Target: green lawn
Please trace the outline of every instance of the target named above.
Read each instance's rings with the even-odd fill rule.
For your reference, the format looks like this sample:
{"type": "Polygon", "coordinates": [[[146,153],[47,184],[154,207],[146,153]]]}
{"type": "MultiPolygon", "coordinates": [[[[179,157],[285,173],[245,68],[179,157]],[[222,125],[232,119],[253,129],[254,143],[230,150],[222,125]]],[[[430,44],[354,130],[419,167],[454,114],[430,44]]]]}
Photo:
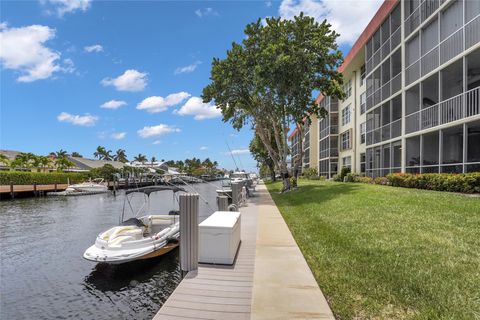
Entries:
{"type": "Polygon", "coordinates": [[[285,194],[279,194],[281,183],[267,184],[268,188],[304,255],[318,283],[326,297],[337,319],[480,319],[480,198],[432,191],[398,188],[368,184],[309,181],[301,181],[299,189],[285,194]]]}

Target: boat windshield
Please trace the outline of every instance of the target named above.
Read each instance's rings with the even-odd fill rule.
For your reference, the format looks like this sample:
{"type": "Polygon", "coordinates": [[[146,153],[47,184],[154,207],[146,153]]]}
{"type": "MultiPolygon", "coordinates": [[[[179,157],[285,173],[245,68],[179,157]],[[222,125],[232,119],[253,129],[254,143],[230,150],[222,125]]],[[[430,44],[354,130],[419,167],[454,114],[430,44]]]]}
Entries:
{"type": "Polygon", "coordinates": [[[238,173],[232,173],[231,176],[232,179],[237,178],[244,179],[248,179],[248,177],[246,173],[240,172],[238,173]]]}
{"type": "Polygon", "coordinates": [[[222,187],[231,187],[231,180],[229,179],[223,179],[222,182],[222,187]]]}

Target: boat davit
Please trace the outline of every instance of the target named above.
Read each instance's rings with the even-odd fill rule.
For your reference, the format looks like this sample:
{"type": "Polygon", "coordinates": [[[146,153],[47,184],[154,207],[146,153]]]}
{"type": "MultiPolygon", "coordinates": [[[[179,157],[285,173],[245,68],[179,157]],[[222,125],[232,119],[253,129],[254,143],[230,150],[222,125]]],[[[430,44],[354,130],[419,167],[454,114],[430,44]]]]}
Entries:
{"type": "Polygon", "coordinates": [[[139,193],[144,195],[145,199],[145,203],[139,210],[134,218],[124,220],[125,206],[120,219],[121,223],[99,234],[96,239],[95,244],[88,248],[83,255],[84,258],[91,261],[112,264],[117,264],[156,257],[164,254],[176,248],[179,244],[179,220],[178,211],[171,211],[166,214],[147,214],[138,216],[148,208],[151,194],[157,192],[162,192],[171,191],[175,201],[177,192],[185,192],[185,190],[176,186],[152,186],[126,191],[125,200],[130,208],[132,208],[129,195],[139,193]]]}

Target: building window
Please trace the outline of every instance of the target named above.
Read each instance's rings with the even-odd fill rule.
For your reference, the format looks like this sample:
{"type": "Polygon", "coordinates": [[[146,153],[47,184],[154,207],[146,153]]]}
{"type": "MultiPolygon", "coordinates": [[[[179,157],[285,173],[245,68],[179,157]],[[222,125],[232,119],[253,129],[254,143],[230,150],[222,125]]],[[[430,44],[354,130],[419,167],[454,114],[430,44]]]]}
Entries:
{"type": "Polygon", "coordinates": [[[365,173],[365,168],[366,158],[365,153],[361,153],[360,156],[360,171],[361,173],[365,173]]]}
{"type": "Polygon", "coordinates": [[[366,111],[366,94],[365,92],[360,95],[360,114],[364,114],[366,111]]]}
{"type": "Polygon", "coordinates": [[[360,81],[360,86],[363,86],[365,83],[366,73],[366,69],[364,64],[361,68],[360,81]]]}
{"type": "Polygon", "coordinates": [[[343,109],[342,112],[342,125],[345,125],[349,123],[351,119],[351,106],[349,105],[343,109]]]}
{"type": "Polygon", "coordinates": [[[365,143],[366,139],[366,122],[364,122],[360,124],[360,142],[361,144],[365,143]]]}
{"type": "Polygon", "coordinates": [[[342,160],[342,168],[346,167],[347,168],[351,168],[351,156],[347,156],[349,157],[343,157],[342,160]]]}
{"type": "Polygon", "coordinates": [[[350,130],[348,130],[341,134],[341,146],[342,150],[350,149],[351,148],[350,139],[350,130]]]}
{"type": "Polygon", "coordinates": [[[352,92],[352,81],[351,78],[348,82],[343,85],[343,89],[346,96],[345,95],[345,100],[349,98],[351,96],[352,92]]]}

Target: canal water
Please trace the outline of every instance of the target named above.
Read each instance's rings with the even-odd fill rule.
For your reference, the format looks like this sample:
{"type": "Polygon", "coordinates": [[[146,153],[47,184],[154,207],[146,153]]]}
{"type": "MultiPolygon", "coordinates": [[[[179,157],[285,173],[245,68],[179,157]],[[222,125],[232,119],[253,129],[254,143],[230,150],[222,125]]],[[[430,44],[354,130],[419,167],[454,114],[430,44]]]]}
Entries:
{"type": "MultiPolygon", "coordinates": [[[[42,197],[0,202],[0,258],[1,262],[0,275],[0,319],[7,319],[151,319],[156,313],[181,280],[178,249],[164,256],[142,262],[135,262],[117,266],[97,264],[81,258],[85,249],[94,244],[96,236],[101,232],[118,223],[124,202],[125,194],[121,190],[116,197],[110,194],[69,197],[42,197]]],[[[200,207],[200,222],[216,210],[216,199],[215,186],[209,182],[191,186],[201,194],[200,207]]],[[[170,191],[151,194],[151,213],[162,213],[170,211],[174,205],[172,194],[170,191]]],[[[131,203],[134,208],[139,208],[143,202],[142,195],[137,194],[131,203]]],[[[178,209],[178,204],[175,200],[175,208],[178,209]]]]}

